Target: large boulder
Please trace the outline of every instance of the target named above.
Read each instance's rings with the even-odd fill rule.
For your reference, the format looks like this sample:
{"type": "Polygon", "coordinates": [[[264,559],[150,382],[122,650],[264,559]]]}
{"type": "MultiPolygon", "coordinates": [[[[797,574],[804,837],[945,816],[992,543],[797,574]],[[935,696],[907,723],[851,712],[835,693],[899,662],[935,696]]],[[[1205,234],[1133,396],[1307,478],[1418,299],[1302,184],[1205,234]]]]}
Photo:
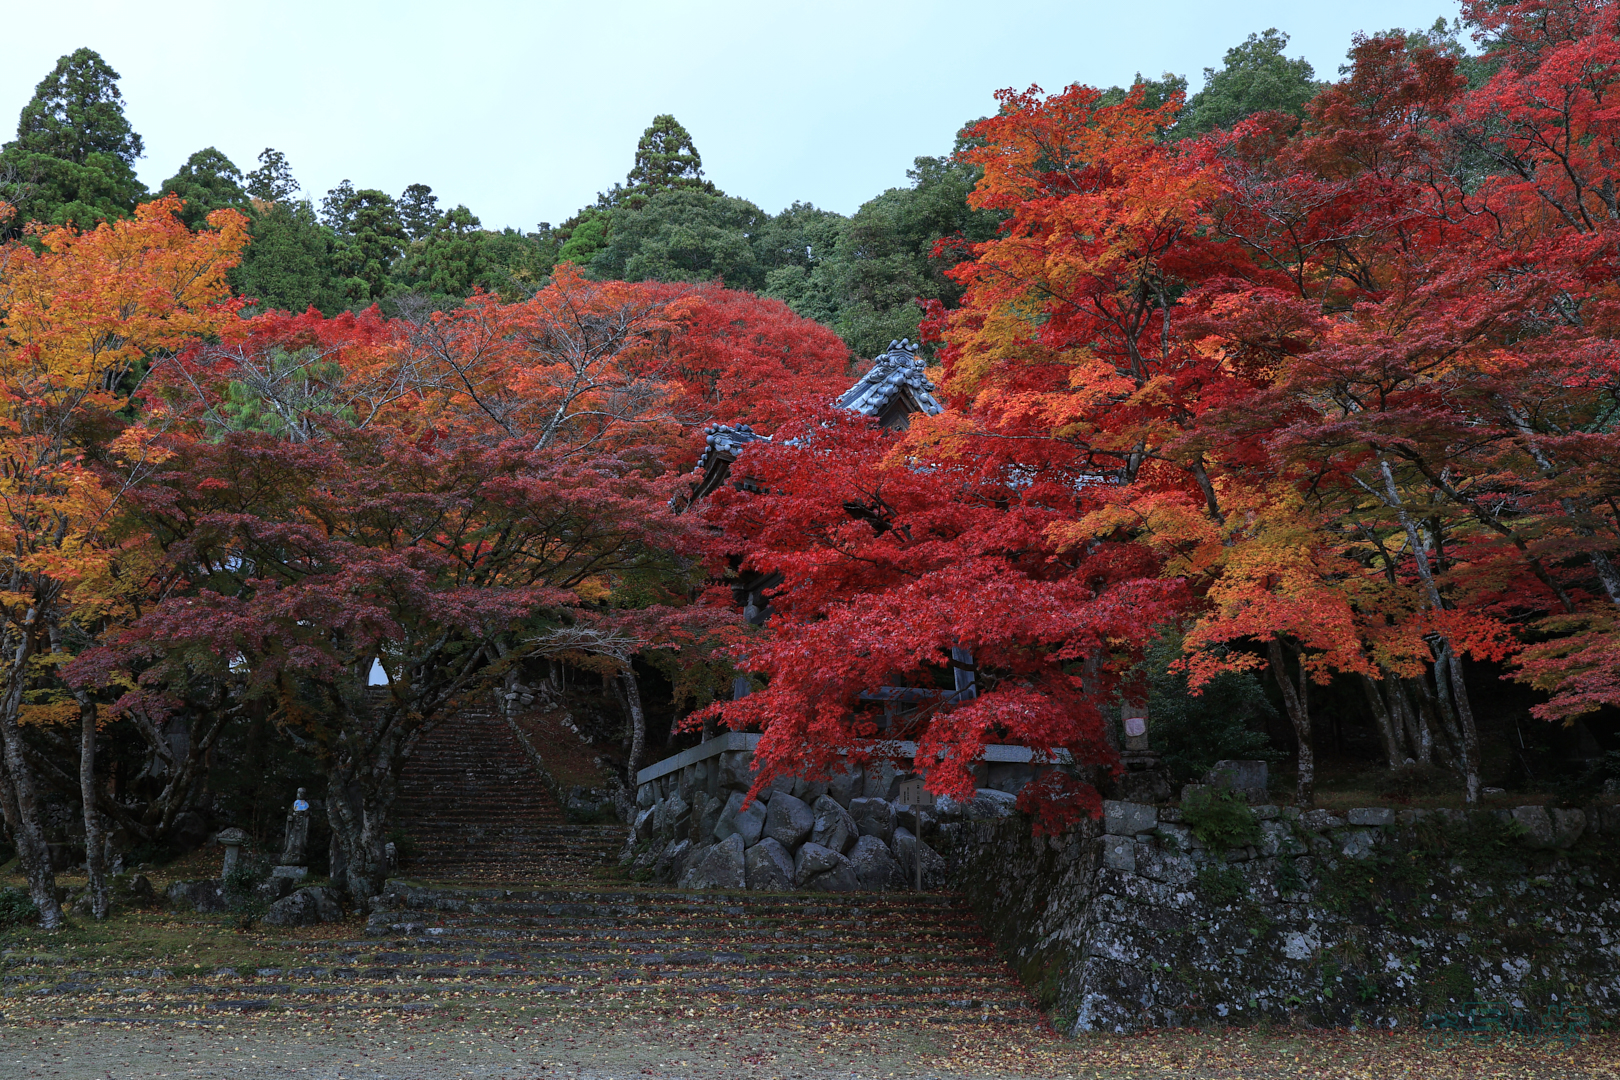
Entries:
{"type": "Polygon", "coordinates": [[[727,801],[704,792],[694,794],[691,834],[697,842],[705,842],[713,836],[727,801]]]}
{"type": "Polygon", "coordinates": [[[746,886],[751,890],[761,890],[777,892],[789,891],[794,887],[795,865],[792,855],[774,838],[766,837],[746,850],[744,859],[746,886]]]}
{"type": "Polygon", "coordinates": [[[764,828],[768,811],[766,804],[757,801],[737,815],[736,824],[738,834],[742,836],[745,847],[751,847],[760,841],[764,834],[764,828]]]}
{"type": "Polygon", "coordinates": [[[834,774],[828,782],[828,794],[841,805],[847,807],[852,799],[864,796],[865,773],[861,766],[856,766],[851,769],[834,774]]]}
{"type": "Polygon", "coordinates": [[[830,869],[815,875],[803,882],[802,887],[810,891],[845,892],[856,892],[861,887],[849,858],[840,854],[836,856],[836,864],[830,869]]]}
{"type": "Polygon", "coordinates": [[[808,805],[813,805],[817,798],[826,793],[828,785],[824,782],[812,782],[801,779],[795,779],[790,793],[808,805]]]}
{"type": "Polygon", "coordinates": [[[1585,813],[1581,810],[1549,809],[1543,806],[1519,806],[1511,812],[1512,820],[1522,831],[1523,842],[1528,846],[1540,849],[1569,849],[1579,838],[1587,824],[1585,813]]]}
{"type": "Polygon", "coordinates": [[[649,806],[638,813],[631,827],[629,842],[632,844],[649,839],[653,829],[652,825],[656,812],[653,806],[649,806]]]}
{"type": "Polygon", "coordinates": [[[893,844],[893,850],[908,888],[915,888],[917,880],[917,859],[920,851],[922,862],[922,886],[924,890],[943,890],[946,886],[946,864],[944,858],[925,842],[920,842],[908,829],[897,828],[893,844]]]}
{"type": "Polygon", "coordinates": [[[861,836],[874,836],[886,845],[892,840],[897,822],[895,809],[891,803],[881,798],[857,798],[850,801],[849,812],[861,836]]]}
{"type": "Polygon", "coordinates": [[[874,798],[891,801],[898,795],[899,773],[892,762],[880,761],[866,766],[864,781],[860,794],[867,798],[874,798]]]}
{"type": "Polygon", "coordinates": [[[166,896],[170,904],[178,909],[206,913],[215,913],[227,910],[229,905],[221,879],[207,880],[178,881],[171,884],[166,891],[166,896]]]}
{"type": "Polygon", "coordinates": [[[754,778],[752,766],[754,756],[749,751],[727,751],[721,753],[718,759],[719,783],[722,788],[747,789],[751,786],[754,778]]]}
{"type": "Polygon", "coordinates": [[[841,853],[812,842],[803,845],[796,854],[794,861],[794,881],[801,886],[816,876],[837,867],[842,857],[841,853]]]}
{"type": "Polygon", "coordinates": [[[1016,811],[1016,795],[997,790],[982,788],[977,790],[972,800],[962,805],[961,812],[964,818],[970,820],[990,820],[1012,816],[1016,811]]]}
{"type": "Polygon", "coordinates": [[[695,889],[742,889],[746,887],[745,851],[741,836],[734,834],[709,848],[684,874],[679,882],[680,888],[695,889]]]}
{"type": "Polygon", "coordinates": [[[862,835],[857,841],[848,859],[861,889],[869,891],[897,891],[905,888],[905,881],[900,865],[885,842],[873,835],[862,835]]]}
{"type": "Polygon", "coordinates": [[[723,806],[712,831],[712,839],[719,841],[739,831],[736,827],[736,815],[741,810],[744,799],[743,793],[734,791],[729,794],[723,806]]]}
{"type": "Polygon", "coordinates": [[[115,905],[126,907],[144,907],[152,905],[158,901],[158,897],[149,880],[142,874],[127,875],[120,874],[114,876],[111,880],[112,899],[115,905]]]}
{"type": "Polygon", "coordinates": [[[283,927],[304,926],[341,921],[342,911],[337,892],[332,888],[321,886],[313,886],[299,889],[288,896],[270,905],[262,920],[265,925],[283,927]]]}
{"type": "Polygon", "coordinates": [[[254,894],[261,900],[273,903],[289,896],[295,889],[297,882],[292,878],[282,875],[272,875],[255,887],[254,894]]]}
{"type": "Polygon", "coordinates": [[[1267,792],[1268,780],[1268,766],[1264,760],[1222,760],[1216,762],[1204,779],[1205,783],[1215,787],[1228,789],[1242,795],[1252,803],[1263,803],[1267,792]]]}
{"type": "Polygon", "coordinates": [[[655,806],[653,816],[650,822],[653,832],[660,836],[680,835],[690,813],[690,804],[676,791],[655,806]]]}
{"type": "Polygon", "coordinates": [[[1103,807],[1105,832],[1110,835],[1132,836],[1153,831],[1158,825],[1157,810],[1154,806],[1125,801],[1103,800],[1103,807]]]}
{"type": "Polygon", "coordinates": [[[742,792],[732,792],[713,830],[714,839],[721,840],[732,834],[742,835],[745,848],[752,848],[761,838],[766,817],[766,807],[757,800],[744,809],[743,804],[745,797],[742,792]]]}
{"type": "Polygon", "coordinates": [[[847,811],[830,796],[825,794],[818,797],[811,807],[814,817],[814,825],[810,838],[811,842],[840,853],[848,851],[859,831],[854,820],[847,811]]]}
{"type": "Polygon", "coordinates": [[[689,839],[684,838],[668,842],[651,867],[654,880],[664,882],[673,881],[677,876],[680,867],[692,845],[689,839]]]}
{"type": "Polygon", "coordinates": [[[814,813],[802,801],[785,792],[777,791],[771,799],[765,821],[764,835],[775,839],[789,850],[796,848],[810,835],[814,827],[814,813]]]}

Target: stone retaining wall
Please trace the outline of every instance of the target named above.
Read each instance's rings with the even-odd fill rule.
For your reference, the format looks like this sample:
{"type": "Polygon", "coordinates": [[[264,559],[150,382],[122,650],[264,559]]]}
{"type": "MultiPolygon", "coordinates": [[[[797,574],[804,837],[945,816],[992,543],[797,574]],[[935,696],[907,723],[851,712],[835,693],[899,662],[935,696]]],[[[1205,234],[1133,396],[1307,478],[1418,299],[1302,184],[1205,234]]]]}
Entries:
{"type": "Polygon", "coordinates": [[[987,928],[1062,1031],[1128,1031],[1157,1026],[1301,1019],[1314,1024],[1401,1026],[1470,1001],[1491,1000],[1537,1015],[1578,1005],[1610,1019],[1620,1013],[1620,863],[1612,851],[1620,826],[1620,807],[1574,810],[1432,811],[1365,808],[1344,815],[1259,805],[1260,842],[1231,851],[1210,851],[1186,824],[1179,809],[1109,801],[1102,821],[1086,822],[1058,838],[1033,837],[1025,816],[947,824],[940,846],[949,860],[951,884],[967,893],[987,928]]]}
{"type": "Polygon", "coordinates": [[[920,814],[921,840],[917,838],[918,816],[894,802],[904,772],[889,762],[851,769],[823,784],[783,779],[744,810],[744,796],[752,781],[750,750],[726,750],[704,759],[682,763],[676,770],[648,779],[638,787],[638,808],[621,861],[635,876],[688,888],[808,889],[837,892],[915,889],[920,857],[924,890],[945,887],[945,863],[930,840],[961,822],[1003,818],[1012,813],[1013,794],[985,788],[968,804],[941,798],[920,814]]]}

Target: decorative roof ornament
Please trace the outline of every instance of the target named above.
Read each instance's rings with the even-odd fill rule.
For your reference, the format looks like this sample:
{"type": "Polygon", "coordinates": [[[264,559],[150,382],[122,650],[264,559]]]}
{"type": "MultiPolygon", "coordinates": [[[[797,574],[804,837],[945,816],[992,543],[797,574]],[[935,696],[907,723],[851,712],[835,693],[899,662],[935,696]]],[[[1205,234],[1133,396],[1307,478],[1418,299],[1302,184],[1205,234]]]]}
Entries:
{"type": "Polygon", "coordinates": [[[722,455],[734,460],[737,452],[743,446],[755,441],[769,441],[768,437],[760,435],[747,424],[733,426],[722,424],[714,424],[705,428],[706,448],[696,467],[697,471],[703,471],[715,455],[722,455]]]}
{"type": "Polygon", "coordinates": [[[834,403],[838,406],[878,419],[885,428],[905,428],[911,413],[920,412],[931,416],[943,412],[943,405],[934,397],[935,385],[926,377],[926,363],[916,355],[920,344],[904,338],[891,342],[887,350],[876,358],[868,372],[834,403]]]}
{"type": "Polygon", "coordinates": [[[749,424],[730,425],[714,424],[705,428],[706,447],[694,470],[700,475],[689,501],[696,501],[705,497],[724,481],[741,448],[754,441],[770,441],[769,437],[758,434],[749,424]]]}

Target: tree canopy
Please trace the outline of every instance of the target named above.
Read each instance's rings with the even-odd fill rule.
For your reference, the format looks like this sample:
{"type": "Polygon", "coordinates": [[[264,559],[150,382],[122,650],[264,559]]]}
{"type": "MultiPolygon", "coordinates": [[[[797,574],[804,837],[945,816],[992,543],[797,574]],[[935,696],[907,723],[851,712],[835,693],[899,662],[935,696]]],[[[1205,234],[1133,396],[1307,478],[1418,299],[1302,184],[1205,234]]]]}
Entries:
{"type": "Polygon", "coordinates": [[[118,74],[92,49],[82,48],[59,59],[53,71],[40,82],[19,117],[16,139],[0,147],[0,196],[18,208],[16,226],[33,219],[47,224],[79,223],[86,226],[128,215],[146,191],[134,174],[134,162],[143,154],[143,143],[124,115],[118,74]]]}

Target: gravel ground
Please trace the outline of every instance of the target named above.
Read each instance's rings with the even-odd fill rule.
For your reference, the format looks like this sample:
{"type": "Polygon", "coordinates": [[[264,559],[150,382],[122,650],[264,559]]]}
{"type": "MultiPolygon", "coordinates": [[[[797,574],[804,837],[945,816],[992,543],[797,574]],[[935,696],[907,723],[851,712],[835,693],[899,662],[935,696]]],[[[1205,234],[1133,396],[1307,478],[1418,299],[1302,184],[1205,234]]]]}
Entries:
{"type": "Polygon", "coordinates": [[[384,1013],[330,1017],[265,1014],[213,1019],[25,1019],[10,1013],[0,1024],[0,1078],[6,1080],[248,1077],[257,1080],[408,1080],[576,1078],[583,1080],[766,1078],[873,1080],[1283,1080],[1620,1080],[1620,1037],[1600,1034],[1573,1048],[1543,1044],[1433,1045],[1419,1034],[1291,1030],[1182,1031],[1073,1040],[979,1024],[925,1029],[913,1025],[858,1026],[803,1020],[728,1022],[711,1014],[684,1020],[537,1015],[475,1006],[454,1020],[384,1013]]]}
{"type": "MultiPolygon", "coordinates": [[[[938,1067],[954,1041],[949,1034],[922,1039],[896,1031],[856,1036],[767,1028],[716,1036],[703,1026],[623,1024],[589,1028],[507,1023],[498,1027],[451,1027],[395,1018],[359,1023],[284,1022],[266,1018],[207,1022],[38,1021],[23,1025],[0,1025],[0,1075],[8,1079],[63,1078],[106,1080],[235,1077],[318,1080],[437,1080],[444,1078],[665,1078],[780,1077],[899,1078],[991,1076],[938,1067]]],[[[1020,1077],[1051,1074],[1014,1071],[995,1074],[1020,1077]]]]}

